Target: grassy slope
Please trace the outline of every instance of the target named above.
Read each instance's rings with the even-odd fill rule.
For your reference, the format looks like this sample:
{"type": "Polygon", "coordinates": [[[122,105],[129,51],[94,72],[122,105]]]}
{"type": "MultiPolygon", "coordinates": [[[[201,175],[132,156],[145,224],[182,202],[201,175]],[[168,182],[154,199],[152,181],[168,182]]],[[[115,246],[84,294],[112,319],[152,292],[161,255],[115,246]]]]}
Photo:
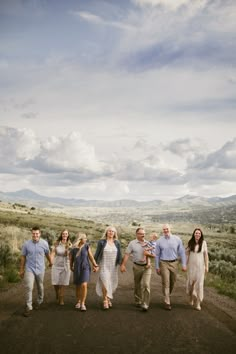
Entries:
{"type": "MultiPolygon", "coordinates": [[[[24,241],[30,238],[30,229],[35,225],[39,225],[44,230],[44,234],[51,234],[51,241],[56,240],[62,229],[67,228],[74,239],[79,231],[86,233],[90,241],[95,241],[102,237],[105,227],[109,224],[84,219],[80,218],[72,217],[62,213],[55,213],[38,209],[32,210],[25,206],[8,203],[0,203],[0,244],[8,243],[14,252],[19,251],[24,241]]],[[[214,259],[216,254],[219,258],[221,253],[223,257],[218,259],[224,259],[225,254],[232,254],[236,255],[236,235],[225,232],[219,232],[219,225],[209,227],[206,225],[202,226],[209,249],[214,259]]],[[[207,284],[216,287],[219,291],[236,299],[236,286],[225,277],[209,274],[207,277],[207,284]]],[[[180,235],[186,247],[192,232],[196,225],[186,222],[178,222],[173,225],[172,232],[180,235]]],[[[135,230],[137,226],[123,226],[117,226],[120,241],[121,240],[123,250],[127,244],[134,236],[135,230]]],[[[161,230],[161,224],[152,222],[145,225],[147,234],[154,230],[158,232],[161,230]]],[[[91,247],[95,248],[93,242],[91,247]]]]}

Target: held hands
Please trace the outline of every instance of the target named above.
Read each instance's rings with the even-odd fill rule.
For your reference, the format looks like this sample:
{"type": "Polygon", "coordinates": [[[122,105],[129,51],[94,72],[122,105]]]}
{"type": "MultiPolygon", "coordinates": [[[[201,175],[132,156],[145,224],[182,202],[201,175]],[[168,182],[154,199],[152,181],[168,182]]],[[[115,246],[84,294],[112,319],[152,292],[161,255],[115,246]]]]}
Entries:
{"type": "Polygon", "coordinates": [[[182,270],[184,272],[188,271],[187,270],[187,267],[186,266],[184,267],[183,265],[182,270]]]}
{"type": "Polygon", "coordinates": [[[120,270],[122,273],[126,272],[126,268],[124,264],[121,264],[120,266],[120,270]]]}
{"type": "Polygon", "coordinates": [[[95,266],[93,266],[93,272],[97,272],[99,270],[99,266],[97,265],[95,266]]]}
{"type": "Polygon", "coordinates": [[[47,256],[48,264],[49,267],[51,268],[53,265],[54,256],[53,258],[52,255],[48,255],[50,256],[47,256]]]}
{"type": "Polygon", "coordinates": [[[156,273],[159,275],[161,275],[161,272],[159,267],[157,270],[156,268],[156,273]]]}
{"type": "Polygon", "coordinates": [[[20,270],[19,273],[20,276],[23,280],[24,274],[24,270],[20,270]]]}

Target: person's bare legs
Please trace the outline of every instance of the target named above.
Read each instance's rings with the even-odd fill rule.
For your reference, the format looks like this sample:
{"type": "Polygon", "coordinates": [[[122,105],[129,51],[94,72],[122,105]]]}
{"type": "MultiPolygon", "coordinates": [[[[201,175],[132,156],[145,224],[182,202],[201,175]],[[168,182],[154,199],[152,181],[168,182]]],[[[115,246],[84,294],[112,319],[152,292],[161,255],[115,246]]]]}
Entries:
{"type": "Polygon", "coordinates": [[[55,292],[56,296],[56,300],[58,303],[59,299],[59,286],[58,285],[54,285],[55,292]]]}
{"type": "Polygon", "coordinates": [[[195,302],[195,296],[193,295],[194,283],[194,281],[191,285],[190,289],[189,290],[189,302],[191,306],[193,306],[195,302]]]}
{"type": "Polygon", "coordinates": [[[80,285],[76,285],[76,290],[75,288],[76,292],[76,304],[77,308],[80,308],[80,285]]]}
{"type": "Polygon", "coordinates": [[[85,305],[85,303],[87,295],[87,282],[85,282],[81,284],[80,289],[80,300],[81,306],[84,305],[85,305]]]}
{"type": "Polygon", "coordinates": [[[64,305],[64,286],[60,285],[59,288],[59,303],[60,305],[64,305]]]}
{"type": "Polygon", "coordinates": [[[102,285],[103,301],[103,308],[105,309],[109,309],[108,299],[107,294],[107,290],[104,285],[102,285]]]}

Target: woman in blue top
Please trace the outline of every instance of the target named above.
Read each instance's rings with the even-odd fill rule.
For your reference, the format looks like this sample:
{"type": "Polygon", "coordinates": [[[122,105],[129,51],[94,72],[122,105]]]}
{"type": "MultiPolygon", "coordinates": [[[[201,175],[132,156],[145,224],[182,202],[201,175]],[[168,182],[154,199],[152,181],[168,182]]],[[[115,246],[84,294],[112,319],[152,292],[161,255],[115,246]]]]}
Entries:
{"type": "Polygon", "coordinates": [[[70,268],[74,275],[74,283],[76,287],[76,296],[77,302],[75,306],[76,309],[80,309],[82,311],[86,311],[86,307],[85,303],[87,295],[87,284],[90,278],[91,269],[90,260],[93,265],[93,270],[96,271],[98,270],[98,266],[95,261],[90,248],[89,244],[86,243],[87,239],[86,234],[79,234],[77,242],[75,247],[71,250],[70,255],[70,268]]]}

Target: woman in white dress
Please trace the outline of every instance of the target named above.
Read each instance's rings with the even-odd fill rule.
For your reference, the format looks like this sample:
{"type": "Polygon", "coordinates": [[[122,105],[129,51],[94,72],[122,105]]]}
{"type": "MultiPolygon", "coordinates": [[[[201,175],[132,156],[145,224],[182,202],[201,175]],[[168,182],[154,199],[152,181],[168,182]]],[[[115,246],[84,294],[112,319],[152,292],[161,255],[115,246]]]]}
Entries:
{"type": "Polygon", "coordinates": [[[106,228],[106,229],[102,239],[98,241],[97,248],[94,256],[95,260],[99,266],[99,274],[98,279],[96,285],[96,292],[99,296],[103,297],[103,309],[108,310],[112,305],[111,299],[113,299],[113,295],[118,285],[118,265],[121,264],[122,259],[120,243],[119,243],[116,229],[110,226],[106,228]]]}
{"type": "Polygon", "coordinates": [[[55,290],[57,302],[61,305],[64,305],[64,288],[69,285],[70,277],[71,271],[70,273],[69,252],[71,247],[71,243],[69,239],[69,232],[65,228],[61,233],[52,250],[51,254],[53,265],[51,274],[52,284],[55,290]]]}
{"type": "Polygon", "coordinates": [[[200,228],[196,228],[193,233],[191,238],[188,243],[188,246],[186,251],[187,259],[187,288],[186,286],[187,293],[190,297],[190,304],[195,307],[196,310],[201,310],[201,303],[203,300],[203,292],[205,273],[208,272],[208,255],[207,244],[205,240],[202,232],[200,228]]]}

